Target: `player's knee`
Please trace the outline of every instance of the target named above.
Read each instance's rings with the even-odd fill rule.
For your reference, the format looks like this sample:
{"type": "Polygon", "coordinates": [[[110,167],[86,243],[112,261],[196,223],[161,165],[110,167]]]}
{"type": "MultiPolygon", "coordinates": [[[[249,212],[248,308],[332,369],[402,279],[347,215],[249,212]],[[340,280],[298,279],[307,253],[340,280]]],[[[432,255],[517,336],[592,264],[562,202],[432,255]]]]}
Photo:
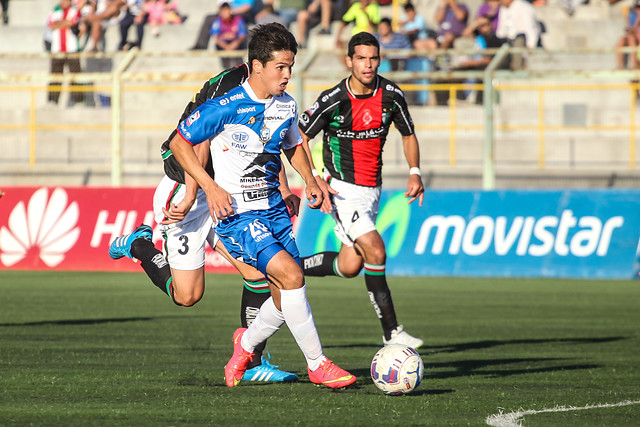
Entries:
{"type": "Polygon", "coordinates": [[[174,296],[174,302],[179,305],[186,307],[190,307],[196,304],[202,298],[202,294],[191,293],[183,294],[176,293],[174,296]]]}
{"type": "Polygon", "coordinates": [[[347,278],[352,278],[357,276],[363,268],[362,264],[358,263],[342,263],[338,262],[336,267],[338,268],[337,274],[347,278]]]}

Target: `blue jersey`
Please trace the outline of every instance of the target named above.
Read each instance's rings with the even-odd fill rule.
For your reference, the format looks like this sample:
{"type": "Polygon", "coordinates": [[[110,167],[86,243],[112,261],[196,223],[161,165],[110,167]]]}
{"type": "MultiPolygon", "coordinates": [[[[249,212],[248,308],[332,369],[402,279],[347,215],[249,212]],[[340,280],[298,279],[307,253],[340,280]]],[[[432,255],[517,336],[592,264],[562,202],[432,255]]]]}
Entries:
{"type": "Polygon", "coordinates": [[[208,100],[178,125],[178,132],[188,142],[195,145],[210,139],[213,168],[216,172],[216,183],[228,192],[233,198],[232,206],[237,214],[251,210],[265,210],[277,205],[283,200],[278,188],[279,182],[278,176],[281,168],[281,151],[292,148],[300,144],[302,140],[297,126],[298,114],[296,102],[287,93],[267,99],[258,99],[247,81],[220,97],[208,100]]]}

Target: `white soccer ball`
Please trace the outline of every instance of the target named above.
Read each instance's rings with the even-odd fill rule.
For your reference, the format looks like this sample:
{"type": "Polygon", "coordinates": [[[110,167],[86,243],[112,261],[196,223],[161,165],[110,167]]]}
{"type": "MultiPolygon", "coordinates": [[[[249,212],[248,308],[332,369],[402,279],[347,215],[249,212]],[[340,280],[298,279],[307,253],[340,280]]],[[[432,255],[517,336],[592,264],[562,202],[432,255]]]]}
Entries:
{"type": "Polygon", "coordinates": [[[401,395],[409,393],[416,389],[422,380],[424,367],[421,357],[415,349],[404,345],[390,345],[382,348],[377,352],[373,358],[371,365],[371,376],[376,387],[386,394],[391,395],[401,395]]]}

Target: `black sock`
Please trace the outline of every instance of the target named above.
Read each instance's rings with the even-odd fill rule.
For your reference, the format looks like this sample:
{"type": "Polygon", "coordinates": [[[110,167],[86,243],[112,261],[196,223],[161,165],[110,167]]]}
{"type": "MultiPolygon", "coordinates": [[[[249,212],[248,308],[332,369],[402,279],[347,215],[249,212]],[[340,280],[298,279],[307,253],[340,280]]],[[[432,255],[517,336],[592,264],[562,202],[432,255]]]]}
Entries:
{"type": "Polygon", "coordinates": [[[153,284],[170,297],[173,302],[178,305],[175,301],[173,293],[171,270],[169,265],[161,251],[157,249],[151,241],[139,238],[134,241],[131,246],[131,255],[141,261],[141,265],[153,284]]]}
{"type": "Polygon", "coordinates": [[[384,336],[388,341],[391,337],[391,331],[397,328],[398,326],[390,290],[386,280],[385,269],[385,265],[379,265],[364,263],[365,273],[365,282],[371,302],[381,323],[384,332],[384,336]]]}
{"type": "Polygon", "coordinates": [[[317,277],[328,276],[336,276],[343,277],[339,270],[335,267],[335,262],[338,255],[338,252],[327,251],[309,256],[310,257],[302,257],[301,261],[305,277],[306,276],[313,276],[317,277]]]}
{"type": "MultiPolygon", "coordinates": [[[[244,328],[248,327],[253,321],[257,315],[261,306],[270,296],[269,286],[266,278],[262,278],[255,280],[244,279],[244,283],[241,306],[241,323],[244,328]]],[[[266,340],[255,347],[253,359],[248,366],[248,370],[261,364],[261,358],[266,345],[266,340]]]]}

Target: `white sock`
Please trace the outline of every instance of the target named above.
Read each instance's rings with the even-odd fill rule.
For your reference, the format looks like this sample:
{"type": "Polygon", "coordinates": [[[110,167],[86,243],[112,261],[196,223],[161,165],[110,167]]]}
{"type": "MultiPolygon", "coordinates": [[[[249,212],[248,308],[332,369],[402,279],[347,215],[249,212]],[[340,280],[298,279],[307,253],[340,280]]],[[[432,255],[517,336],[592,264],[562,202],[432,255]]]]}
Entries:
{"type": "Polygon", "coordinates": [[[246,351],[253,352],[256,346],[270,337],[281,328],[285,321],[283,314],[276,307],[271,296],[261,306],[258,314],[241,338],[241,345],[246,351]]]}
{"type": "Polygon", "coordinates": [[[321,362],[325,359],[319,337],[306,296],[306,285],[301,288],[290,290],[281,290],[281,306],[285,321],[306,359],[310,370],[314,371],[318,368],[321,362]]]}

